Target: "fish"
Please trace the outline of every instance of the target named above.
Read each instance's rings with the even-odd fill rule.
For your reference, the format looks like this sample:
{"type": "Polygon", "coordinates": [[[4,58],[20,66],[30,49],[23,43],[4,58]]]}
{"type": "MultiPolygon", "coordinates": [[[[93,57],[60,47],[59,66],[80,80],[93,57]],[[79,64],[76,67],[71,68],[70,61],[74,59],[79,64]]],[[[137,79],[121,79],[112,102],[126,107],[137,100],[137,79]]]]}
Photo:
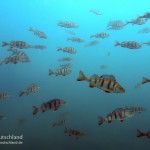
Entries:
{"type": "Polygon", "coordinates": [[[92,9],[88,12],[91,12],[97,15],[101,15],[103,14],[99,11],[101,10],[94,9],[92,9]]]}
{"type": "Polygon", "coordinates": [[[21,91],[20,90],[19,97],[20,97],[24,95],[29,95],[30,93],[34,93],[35,94],[40,88],[41,87],[36,84],[33,84],[27,88],[25,89],[27,90],[21,91]]]}
{"type": "Polygon", "coordinates": [[[8,119],[7,118],[7,117],[3,115],[0,114],[0,120],[8,119]]]}
{"type": "Polygon", "coordinates": [[[149,33],[150,32],[150,28],[148,27],[146,28],[144,28],[138,31],[138,33],[149,33]]]}
{"type": "Polygon", "coordinates": [[[129,21],[128,20],[126,24],[130,24],[131,22],[132,25],[137,24],[138,25],[142,25],[146,23],[147,21],[147,19],[143,18],[137,18],[137,19],[129,21]]]}
{"type": "Polygon", "coordinates": [[[36,35],[40,38],[42,38],[47,39],[47,37],[45,33],[36,29],[34,29],[31,27],[30,26],[29,31],[30,31],[34,33],[34,35],[36,35]]]}
{"type": "Polygon", "coordinates": [[[7,93],[3,92],[5,93],[0,93],[0,100],[6,99],[10,97],[11,95],[8,93],[7,93]]]}
{"type": "Polygon", "coordinates": [[[49,75],[55,74],[56,76],[60,75],[64,76],[68,75],[72,73],[72,70],[71,70],[67,68],[59,68],[61,69],[57,69],[54,71],[50,69],[49,70],[49,75]]]}
{"type": "Polygon", "coordinates": [[[93,41],[92,41],[85,45],[85,47],[89,47],[97,45],[97,44],[100,42],[95,40],[93,41]]]}
{"type": "Polygon", "coordinates": [[[75,48],[71,47],[63,47],[65,48],[58,47],[57,51],[61,51],[62,49],[63,52],[67,52],[68,53],[73,54],[77,53],[77,50],[75,48]]]}
{"type": "Polygon", "coordinates": [[[61,126],[65,126],[66,128],[67,122],[69,120],[65,119],[60,119],[62,120],[59,120],[53,123],[52,126],[52,127],[61,126]]]}
{"type": "Polygon", "coordinates": [[[142,45],[146,45],[149,46],[150,45],[150,41],[142,43],[142,45]]]}
{"type": "Polygon", "coordinates": [[[31,48],[32,47],[25,42],[23,41],[10,41],[10,43],[4,42],[3,40],[2,45],[2,47],[9,46],[11,47],[9,48],[16,48],[14,47],[21,49],[27,48],[31,48]]]}
{"type": "Polygon", "coordinates": [[[64,133],[69,135],[70,136],[74,136],[76,140],[77,139],[78,139],[83,136],[85,136],[87,135],[83,132],[79,130],[69,129],[65,128],[64,133]]]}
{"type": "Polygon", "coordinates": [[[73,59],[69,57],[65,57],[63,58],[57,60],[59,61],[72,61],[73,59]]]}
{"type": "Polygon", "coordinates": [[[140,18],[145,18],[150,19],[150,12],[145,13],[144,15],[137,17],[140,18]]]}
{"type": "Polygon", "coordinates": [[[125,93],[125,89],[118,83],[113,75],[105,75],[97,76],[99,75],[94,75],[90,78],[86,77],[82,71],[79,72],[79,78],[78,76],[77,81],[85,81],[89,82],[89,87],[92,88],[96,87],[101,90],[105,92],[106,93],[125,93]]]}
{"type": "Polygon", "coordinates": [[[102,38],[103,39],[109,37],[109,34],[108,34],[104,32],[100,32],[102,33],[98,33],[94,35],[91,35],[90,38],[94,38],[92,37],[97,38],[102,38]]]}
{"type": "Polygon", "coordinates": [[[67,33],[71,35],[76,35],[76,33],[72,31],[68,30],[66,30],[67,33]]]}
{"type": "Polygon", "coordinates": [[[146,110],[145,108],[141,107],[135,107],[131,106],[133,107],[125,107],[125,109],[130,111],[134,113],[141,113],[146,110]]]}
{"type": "Polygon", "coordinates": [[[122,122],[126,119],[131,117],[135,114],[134,113],[123,108],[118,108],[116,109],[110,113],[105,117],[104,118],[100,116],[98,116],[99,120],[98,125],[101,125],[105,122],[111,123],[113,120],[117,120],[121,122],[122,122]]]}
{"type": "Polygon", "coordinates": [[[36,46],[32,46],[31,48],[40,49],[42,50],[48,48],[44,45],[34,45],[36,46]]]}
{"type": "Polygon", "coordinates": [[[67,102],[63,100],[55,98],[55,99],[50,100],[46,102],[43,103],[43,105],[42,103],[40,107],[33,106],[33,113],[31,114],[35,115],[39,112],[43,112],[42,113],[48,110],[52,110],[57,111],[61,106],[66,104],[67,102]]]}
{"type": "Polygon", "coordinates": [[[68,21],[60,21],[60,23],[59,21],[57,25],[62,27],[69,28],[78,28],[80,26],[76,24],[76,23],[68,21]]]}
{"type": "Polygon", "coordinates": [[[116,21],[110,21],[107,25],[107,30],[119,30],[123,28],[126,24],[125,25],[122,21],[118,20],[114,20],[116,21]]]}
{"type": "Polygon", "coordinates": [[[142,47],[142,45],[135,41],[127,41],[119,42],[117,40],[114,46],[120,46],[125,48],[134,49],[138,49],[142,47]]]}
{"type": "Polygon", "coordinates": [[[67,38],[68,42],[69,41],[80,43],[84,42],[86,41],[78,37],[70,37],[72,38],[67,38]]]}
{"type": "Polygon", "coordinates": [[[138,129],[137,130],[137,135],[138,139],[140,137],[146,136],[149,140],[150,138],[150,131],[146,132],[143,132],[138,129]]]}
{"type": "Polygon", "coordinates": [[[135,87],[135,88],[139,88],[144,84],[150,82],[150,79],[148,78],[143,77],[142,80],[142,82],[138,83],[135,87]]]}
{"type": "Polygon", "coordinates": [[[71,63],[68,63],[64,64],[60,64],[60,68],[63,68],[61,69],[66,68],[71,68],[72,66],[72,64],[71,63]]]}

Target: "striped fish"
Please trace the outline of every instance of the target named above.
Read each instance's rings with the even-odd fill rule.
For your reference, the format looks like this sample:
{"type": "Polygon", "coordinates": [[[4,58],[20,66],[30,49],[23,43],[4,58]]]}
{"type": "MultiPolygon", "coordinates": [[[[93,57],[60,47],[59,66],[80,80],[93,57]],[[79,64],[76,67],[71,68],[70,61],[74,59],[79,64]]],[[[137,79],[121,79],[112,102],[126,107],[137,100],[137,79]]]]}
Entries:
{"type": "Polygon", "coordinates": [[[82,71],[79,72],[79,78],[78,76],[77,81],[84,81],[84,80],[89,82],[89,84],[90,82],[89,87],[92,88],[96,87],[102,90],[107,93],[123,93],[125,92],[124,88],[120,85],[118,83],[113,75],[103,75],[99,77],[98,75],[94,75],[90,78],[86,77],[82,71]]]}
{"type": "Polygon", "coordinates": [[[48,39],[47,38],[47,37],[45,33],[36,29],[32,29],[32,27],[30,27],[29,30],[30,31],[32,32],[40,38],[48,39]]]}
{"type": "Polygon", "coordinates": [[[119,30],[123,28],[126,24],[125,25],[122,21],[118,20],[115,20],[117,21],[110,21],[107,26],[108,27],[107,30],[119,30]]]}
{"type": "Polygon", "coordinates": [[[124,41],[120,43],[121,42],[116,41],[115,45],[113,46],[120,46],[125,48],[134,49],[138,49],[142,47],[141,44],[137,43],[139,42],[133,41],[124,41]]]}
{"type": "Polygon", "coordinates": [[[144,15],[137,17],[140,18],[145,18],[150,19],[150,12],[145,13],[144,15]]]}
{"type": "Polygon", "coordinates": [[[32,47],[25,42],[23,41],[12,41],[9,43],[3,41],[2,46],[2,47],[6,46],[10,46],[10,48],[14,48],[14,47],[22,49],[24,48],[28,48],[32,47]]]}
{"type": "Polygon", "coordinates": [[[63,119],[59,120],[52,124],[52,127],[61,126],[66,126],[67,125],[67,121],[69,120],[66,119],[63,119]]]}
{"type": "Polygon", "coordinates": [[[77,53],[76,49],[72,47],[68,47],[60,48],[60,47],[56,50],[58,51],[63,50],[61,51],[66,52],[72,54],[73,54],[77,53]]]}
{"type": "Polygon", "coordinates": [[[72,71],[70,69],[66,68],[59,68],[61,69],[57,69],[54,71],[53,72],[50,68],[49,71],[49,75],[55,74],[56,76],[60,75],[65,76],[71,73],[72,71]]]}
{"type": "Polygon", "coordinates": [[[32,85],[28,87],[25,91],[20,91],[19,96],[20,97],[24,95],[29,95],[31,93],[36,93],[39,89],[41,87],[36,84],[32,84],[32,85]]]}
{"type": "Polygon", "coordinates": [[[57,25],[62,27],[69,28],[78,28],[80,26],[76,24],[77,23],[66,21],[60,21],[60,23],[59,21],[57,25]]]}
{"type": "Polygon", "coordinates": [[[105,122],[111,123],[113,120],[120,120],[118,121],[122,122],[126,119],[133,116],[134,114],[134,113],[125,109],[121,108],[118,108],[116,109],[105,117],[105,118],[99,116],[98,115],[99,119],[98,125],[101,125],[105,122]]]}
{"type": "Polygon", "coordinates": [[[68,42],[69,41],[80,43],[84,42],[85,40],[82,39],[78,37],[73,37],[71,38],[67,38],[68,42]]]}
{"type": "Polygon", "coordinates": [[[9,98],[11,95],[8,93],[0,93],[0,100],[9,98]]]}
{"type": "Polygon", "coordinates": [[[69,129],[65,128],[64,133],[68,134],[70,136],[75,136],[76,139],[79,139],[81,136],[85,136],[85,133],[79,130],[69,129]]]}
{"type": "Polygon", "coordinates": [[[138,18],[134,20],[132,20],[127,22],[126,24],[132,23],[132,25],[137,24],[138,25],[142,25],[146,23],[147,21],[147,19],[143,18],[138,18]]]}
{"type": "Polygon", "coordinates": [[[104,32],[101,33],[95,34],[96,35],[91,35],[90,38],[94,38],[92,37],[99,38],[106,38],[110,35],[104,32]]]}
{"type": "Polygon", "coordinates": [[[125,109],[130,111],[134,113],[140,113],[146,110],[145,108],[141,107],[135,107],[131,106],[133,107],[125,107],[125,109]]]}
{"type": "Polygon", "coordinates": [[[37,108],[39,107],[33,106],[33,115],[37,114],[39,112],[44,112],[48,110],[52,110],[57,111],[61,106],[66,104],[66,101],[59,99],[54,99],[50,100],[42,104],[41,107],[37,108]]]}

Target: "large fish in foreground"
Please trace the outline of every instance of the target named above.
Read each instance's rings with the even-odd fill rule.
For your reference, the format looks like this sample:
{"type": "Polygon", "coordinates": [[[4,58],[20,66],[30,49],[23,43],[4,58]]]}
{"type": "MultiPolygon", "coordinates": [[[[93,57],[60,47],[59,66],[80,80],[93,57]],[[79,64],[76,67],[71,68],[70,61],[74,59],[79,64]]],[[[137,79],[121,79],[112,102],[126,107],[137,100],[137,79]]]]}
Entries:
{"type": "Polygon", "coordinates": [[[39,112],[44,112],[48,110],[54,110],[55,111],[59,109],[62,105],[66,104],[66,101],[59,99],[54,99],[50,100],[46,102],[45,102],[40,106],[42,107],[39,107],[33,106],[33,115],[37,114],[39,112]]]}
{"type": "Polygon", "coordinates": [[[103,117],[105,118],[99,117],[99,120],[98,125],[101,125],[105,122],[111,123],[113,120],[117,120],[121,122],[122,122],[126,119],[133,116],[134,114],[134,113],[130,111],[123,108],[119,108],[115,109],[113,112],[109,113],[106,117],[103,117]]]}
{"type": "Polygon", "coordinates": [[[92,88],[96,87],[102,90],[107,93],[124,93],[125,91],[125,89],[118,83],[113,75],[105,75],[97,76],[99,75],[94,75],[90,78],[86,77],[82,71],[79,72],[79,78],[78,76],[77,81],[84,81],[84,80],[89,82],[89,84],[90,82],[89,87],[92,88]]]}

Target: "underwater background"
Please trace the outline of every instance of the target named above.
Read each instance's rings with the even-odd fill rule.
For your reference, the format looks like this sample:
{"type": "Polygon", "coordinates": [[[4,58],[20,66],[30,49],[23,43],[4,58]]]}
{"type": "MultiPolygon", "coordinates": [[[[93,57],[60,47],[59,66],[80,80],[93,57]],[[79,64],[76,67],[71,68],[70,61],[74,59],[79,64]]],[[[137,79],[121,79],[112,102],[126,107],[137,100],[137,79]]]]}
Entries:
{"type": "MultiPolygon", "coordinates": [[[[0,135],[23,135],[23,145],[7,145],[1,144],[0,149],[5,150],[11,149],[18,150],[34,149],[41,150],[84,150],[82,149],[91,150],[146,150],[150,150],[150,140],[146,137],[136,138],[137,128],[145,132],[150,131],[150,84],[145,84],[138,88],[134,88],[144,77],[150,78],[150,47],[145,45],[138,49],[130,49],[114,46],[115,41],[136,41],[140,43],[149,41],[150,33],[142,34],[136,33],[141,29],[150,27],[150,23],[149,19],[144,25],[135,25],[129,24],[120,30],[107,30],[107,25],[109,21],[120,20],[125,22],[142,15],[150,10],[149,0],[69,0],[1,0],[0,5],[0,16],[1,20],[0,27],[0,40],[8,42],[13,41],[24,41],[32,45],[45,45],[46,49],[26,49],[20,50],[25,52],[30,58],[30,63],[4,64],[0,65],[0,92],[7,92],[12,95],[6,100],[0,100],[0,113],[8,117],[4,120],[0,120],[0,135]],[[89,78],[94,74],[100,75],[107,74],[113,74],[119,82],[125,89],[125,93],[105,93],[97,88],[89,88],[89,83],[85,81],[81,82],[76,82],[81,69],[89,78]],[[102,126],[98,126],[98,116],[106,116],[117,108],[133,106],[143,107],[147,110],[130,118],[121,123],[118,121],[113,121],[109,125],[106,121],[102,126]],[[56,98],[63,99],[68,103],[56,111],[49,110],[43,113],[39,113],[33,117],[32,112],[33,110],[32,106],[39,106],[43,103],[56,98]],[[86,136],[77,139],[64,133],[64,126],[54,127],[52,125],[60,116],[64,112],[69,112],[68,119],[67,128],[84,131],[86,136]],[[72,57],[72,73],[66,76],[48,75],[49,69],[56,70],[59,66],[61,62],[58,60],[64,57],[72,57]],[[110,36],[105,39],[95,39],[99,41],[97,45],[86,47],[85,45],[91,41],[90,35],[100,32],[107,32],[110,36]],[[31,94],[20,97],[18,95],[21,90],[25,89],[33,83],[37,84],[41,87],[35,94],[31,94]],[[77,23],[80,27],[70,29],[64,28],[57,25],[59,21],[71,21],[77,23]],[[76,37],[81,37],[86,42],[79,43],[68,41],[67,38],[72,36],[65,31],[70,30],[76,33],[76,37]],[[47,35],[47,39],[42,39],[28,31],[30,27],[41,30],[47,35]],[[65,47],[71,46],[78,50],[76,54],[65,53],[61,51],[57,51],[57,47],[65,47]],[[99,9],[102,13],[100,16],[90,12],[91,9],[99,9]],[[23,123],[17,123],[21,118],[25,118],[23,123]],[[100,65],[104,65],[107,67],[101,68],[100,65]]],[[[6,57],[9,56],[8,47],[0,47],[0,61],[6,57]]]]}

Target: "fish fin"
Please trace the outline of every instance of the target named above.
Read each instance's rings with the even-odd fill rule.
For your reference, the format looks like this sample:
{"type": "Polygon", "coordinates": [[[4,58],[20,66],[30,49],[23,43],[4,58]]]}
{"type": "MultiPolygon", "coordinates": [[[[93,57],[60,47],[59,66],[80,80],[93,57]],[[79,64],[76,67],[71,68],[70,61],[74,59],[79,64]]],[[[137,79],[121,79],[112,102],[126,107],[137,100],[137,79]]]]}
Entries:
{"type": "Polygon", "coordinates": [[[84,74],[81,70],[79,73],[79,78],[78,76],[77,81],[83,81],[84,80],[89,81],[89,80],[84,74]]]}
{"type": "Polygon", "coordinates": [[[141,85],[142,84],[149,82],[150,82],[150,79],[143,77],[141,85]]]}
{"type": "Polygon", "coordinates": [[[110,93],[110,92],[106,90],[102,90],[106,93],[110,93]]]}
{"type": "Polygon", "coordinates": [[[33,107],[33,113],[32,114],[34,115],[38,113],[39,109],[38,107],[34,106],[33,107]]]}
{"type": "Polygon", "coordinates": [[[29,27],[29,31],[33,31],[32,27],[29,27]]]}
{"type": "Polygon", "coordinates": [[[100,116],[98,116],[99,120],[98,125],[102,125],[104,122],[105,121],[104,118],[103,118],[100,116]]]}
{"type": "Polygon", "coordinates": [[[121,44],[117,41],[116,41],[114,46],[117,46],[121,44]]]}
{"type": "Polygon", "coordinates": [[[137,137],[145,136],[145,133],[141,132],[138,128],[137,130],[137,137]]]}
{"type": "Polygon", "coordinates": [[[58,51],[62,50],[62,48],[60,47],[58,47],[57,50],[58,51]]]}
{"type": "Polygon", "coordinates": [[[49,75],[55,74],[54,73],[50,68],[49,70],[49,75]]]}
{"type": "Polygon", "coordinates": [[[10,44],[8,43],[3,41],[2,43],[2,47],[4,47],[10,44]]]}
{"type": "Polygon", "coordinates": [[[23,96],[26,92],[24,91],[20,91],[19,96],[19,97],[23,96]]]}
{"type": "Polygon", "coordinates": [[[89,84],[90,89],[91,88],[93,88],[96,87],[91,84],[89,84]]]}

